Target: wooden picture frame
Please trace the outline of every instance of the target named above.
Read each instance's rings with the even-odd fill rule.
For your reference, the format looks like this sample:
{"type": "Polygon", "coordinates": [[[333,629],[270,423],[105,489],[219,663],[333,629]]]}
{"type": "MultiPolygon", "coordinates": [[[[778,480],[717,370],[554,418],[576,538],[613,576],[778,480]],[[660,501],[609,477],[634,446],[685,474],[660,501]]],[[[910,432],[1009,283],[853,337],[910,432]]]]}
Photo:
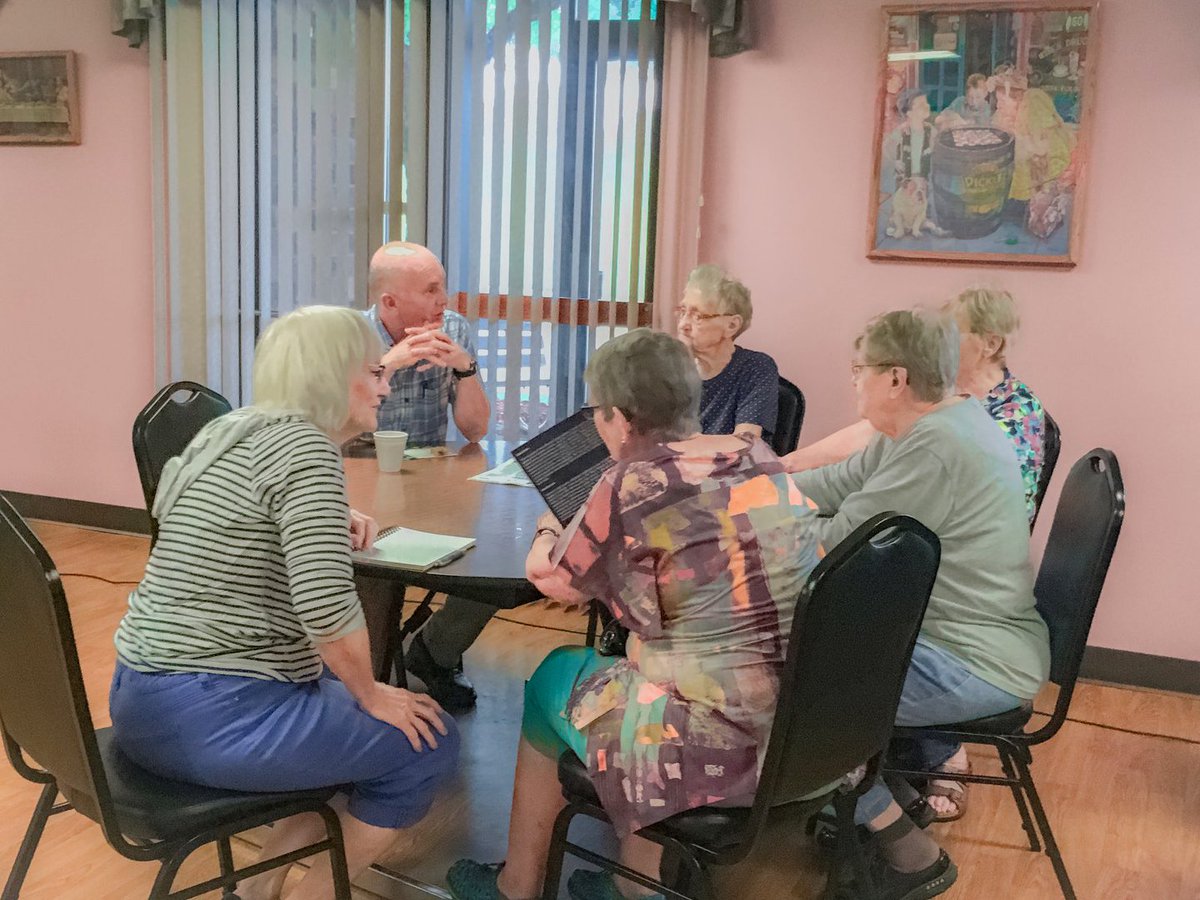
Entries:
{"type": "Polygon", "coordinates": [[[884,6],[867,236],[870,259],[1070,268],[1077,264],[1080,251],[1098,48],[1098,2],[948,2],[884,6]]]}
{"type": "Polygon", "coordinates": [[[26,52],[0,52],[0,144],[80,144],[81,138],[75,53],[71,51],[30,51],[26,52]]]}

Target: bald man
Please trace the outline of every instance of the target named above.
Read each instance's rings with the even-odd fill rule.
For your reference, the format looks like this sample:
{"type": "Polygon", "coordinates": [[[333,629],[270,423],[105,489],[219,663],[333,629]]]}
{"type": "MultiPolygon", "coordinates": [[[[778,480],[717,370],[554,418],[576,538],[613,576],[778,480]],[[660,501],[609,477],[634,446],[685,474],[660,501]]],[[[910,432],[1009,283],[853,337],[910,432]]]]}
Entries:
{"type": "Polygon", "coordinates": [[[410,446],[440,445],[445,442],[449,407],[453,408],[455,425],[468,441],[477,441],[486,434],[491,409],[478,375],[470,323],[461,314],[447,309],[446,274],[435,255],[422,245],[393,241],[380,248],[371,259],[367,288],[372,306],[367,314],[381,335],[386,351],[382,361],[390,373],[391,393],[379,409],[379,430],[399,430],[408,432],[410,446]]]}
{"type": "MultiPolygon", "coordinates": [[[[378,330],[386,351],[381,361],[389,373],[391,393],[378,409],[378,429],[407,431],[411,447],[444,444],[450,407],[458,430],[471,442],[486,435],[491,409],[478,375],[470,322],[460,314],[448,309],[445,270],[433,252],[418,244],[391,241],[373,255],[367,280],[371,307],[366,314],[378,330]]],[[[462,667],[462,655],[494,615],[495,607],[450,596],[443,608],[434,614],[413,640],[406,655],[406,668],[425,683],[431,696],[452,713],[471,709],[477,696],[462,667]]],[[[377,668],[386,642],[387,611],[393,599],[389,585],[370,579],[359,579],[360,595],[367,618],[373,658],[377,668]]]]}

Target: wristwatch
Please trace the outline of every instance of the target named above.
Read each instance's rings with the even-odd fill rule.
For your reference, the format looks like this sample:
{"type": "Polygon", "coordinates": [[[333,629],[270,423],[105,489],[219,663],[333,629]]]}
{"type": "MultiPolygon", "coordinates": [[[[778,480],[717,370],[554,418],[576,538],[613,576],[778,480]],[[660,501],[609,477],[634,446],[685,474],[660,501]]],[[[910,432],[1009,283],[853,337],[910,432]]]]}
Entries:
{"type": "Polygon", "coordinates": [[[451,369],[454,379],[459,380],[478,374],[478,366],[477,361],[473,360],[468,368],[463,370],[455,369],[451,369]]]}

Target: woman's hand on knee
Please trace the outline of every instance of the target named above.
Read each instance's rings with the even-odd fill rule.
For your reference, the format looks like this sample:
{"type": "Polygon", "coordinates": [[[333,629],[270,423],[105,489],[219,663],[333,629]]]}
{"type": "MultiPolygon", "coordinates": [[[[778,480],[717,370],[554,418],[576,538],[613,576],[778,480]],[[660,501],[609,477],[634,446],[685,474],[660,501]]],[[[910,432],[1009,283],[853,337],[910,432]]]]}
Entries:
{"type": "Polygon", "coordinates": [[[415,751],[422,752],[422,741],[434,750],[439,746],[434,731],[444,735],[449,732],[442,718],[443,711],[441,706],[429,696],[376,682],[373,690],[362,707],[369,715],[398,729],[404,734],[415,751]]]}

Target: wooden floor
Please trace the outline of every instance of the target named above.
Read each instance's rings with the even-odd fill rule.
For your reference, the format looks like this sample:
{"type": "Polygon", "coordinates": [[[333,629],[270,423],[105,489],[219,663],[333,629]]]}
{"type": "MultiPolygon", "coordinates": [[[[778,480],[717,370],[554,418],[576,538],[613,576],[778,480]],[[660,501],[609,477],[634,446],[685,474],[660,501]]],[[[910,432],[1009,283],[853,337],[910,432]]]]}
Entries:
{"type": "MultiPolygon", "coordinates": [[[[1056,739],[1036,752],[1034,772],[1079,896],[1091,900],[1170,900],[1200,897],[1200,698],[1087,684],[1080,687],[1072,713],[1075,719],[1151,734],[1141,735],[1069,722],[1056,739]]],[[[440,884],[447,862],[464,855],[497,860],[503,853],[522,681],[551,647],[583,641],[579,635],[553,630],[582,631],[583,620],[575,615],[535,606],[501,614],[507,621],[494,621],[467,656],[467,668],[481,690],[478,710],[460,720],[464,731],[463,769],[449,792],[421,826],[404,835],[384,860],[389,867],[426,881],[440,884]]],[[[959,882],[945,897],[1054,899],[1060,895],[1047,857],[1028,852],[1011,797],[1005,790],[974,787],[969,815],[957,824],[933,828],[960,868],[959,882]]],[[[21,897],[31,900],[133,900],[147,895],[156,867],[124,860],[106,846],[96,825],[69,812],[50,820],[21,897]]],[[[130,588],[88,578],[65,577],[89,698],[97,724],[107,724],[107,689],[114,658],[112,635],[130,588]]],[[[723,897],[816,897],[823,882],[820,862],[801,834],[774,834],[766,851],[719,881],[723,897]]],[[[137,581],[147,556],[146,539],[36,522],[37,531],[62,573],[86,573],[117,581],[137,581]]],[[[38,792],[0,762],[0,876],[7,873],[38,792]]],[[[185,868],[182,879],[193,882],[216,872],[215,853],[198,853],[185,868]]],[[[417,896],[378,875],[362,883],[389,898],[417,896]]],[[[974,759],[976,769],[988,771],[993,761],[983,753],[974,759]]],[[[237,855],[248,862],[253,850],[242,844],[237,855]]]]}

